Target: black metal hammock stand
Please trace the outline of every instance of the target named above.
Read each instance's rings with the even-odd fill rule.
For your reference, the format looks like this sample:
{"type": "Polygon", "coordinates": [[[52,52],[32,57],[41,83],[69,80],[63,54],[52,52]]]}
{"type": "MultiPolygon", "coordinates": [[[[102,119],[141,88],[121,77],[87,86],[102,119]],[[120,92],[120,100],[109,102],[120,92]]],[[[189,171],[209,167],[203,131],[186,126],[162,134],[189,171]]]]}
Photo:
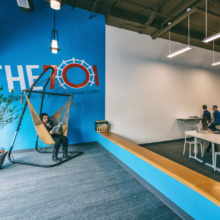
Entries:
{"type": "MultiPolygon", "coordinates": [[[[52,153],[52,151],[48,151],[43,149],[44,148],[40,148],[38,144],[39,136],[40,131],[42,130],[44,135],[44,139],[43,141],[41,137],[41,140],[48,145],[51,145],[55,143],[51,136],[39,118],[39,117],[31,104],[29,99],[32,93],[41,93],[42,95],[39,116],[42,112],[43,103],[44,99],[44,95],[47,94],[61,96],[68,96],[70,97],[68,102],[60,109],[59,109],[57,113],[53,115],[54,119],[59,118],[58,116],[60,116],[62,110],[66,107],[70,108],[70,102],[72,98],[72,95],[67,92],[64,88],[59,85],[60,87],[64,89],[67,94],[53,93],[45,92],[45,90],[49,82],[52,79],[54,71],[53,67],[49,67],[45,69],[28,90],[23,90],[24,93],[26,97],[26,102],[22,112],[21,115],[17,128],[14,135],[10,149],[8,154],[8,158],[10,162],[15,163],[27,165],[47,168],[57,166],[70,160],[84,153],[82,152],[67,152],[69,153],[68,158],[57,163],[49,164],[50,165],[27,162],[22,161],[14,160],[12,153],[13,148],[19,129],[27,107],[28,104],[32,115],[33,123],[35,119],[36,120],[38,121],[35,123],[39,125],[34,127],[35,128],[37,132],[36,143],[35,148],[37,152],[42,153],[52,153]],[[38,82],[40,79],[50,68],[52,71],[49,78],[39,83],[38,82]],[[34,86],[38,85],[39,84],[43,82],[45,82],[42,92],[37,91],[33,91],[34,86]],[[28,96],[27,97],[26,92],[29,92],[28,96]]],[[[67,135],[68,124],[69,114],[69,110],[68,108],[68,113],[66,130],[65,131],[67,135]]],[[[53,77],[53,81],[57,83],[54,78],[53,77]]]]}

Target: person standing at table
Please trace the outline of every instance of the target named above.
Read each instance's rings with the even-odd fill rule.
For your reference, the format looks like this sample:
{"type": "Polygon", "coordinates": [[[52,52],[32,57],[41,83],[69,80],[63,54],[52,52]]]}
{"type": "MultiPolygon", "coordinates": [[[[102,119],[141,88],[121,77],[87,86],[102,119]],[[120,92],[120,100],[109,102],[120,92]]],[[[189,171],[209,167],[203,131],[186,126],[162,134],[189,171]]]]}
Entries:
{"type": "MultiPolygon", "coordinates": [[[[203,114],[202,118],[205,119],[203,118],[207,118],[209,124],[210,122],[211,124],[211,114],[207,109],[207,105],[204,105],[202,106],[203,110],[203,114]]],[[[201,122],[200,120],[200,123],[194,125],[193,128],[194,129],[196,130],[199,125],[201,122]]]]}
{"type": "Polygon", "coordinates": [[[203,105],[202,107],[204,112],[203,113],[203,118],[207,118],[208,119],[208,123],[211,123],[211,114],[207,109],[207,105],[203,105]]]}

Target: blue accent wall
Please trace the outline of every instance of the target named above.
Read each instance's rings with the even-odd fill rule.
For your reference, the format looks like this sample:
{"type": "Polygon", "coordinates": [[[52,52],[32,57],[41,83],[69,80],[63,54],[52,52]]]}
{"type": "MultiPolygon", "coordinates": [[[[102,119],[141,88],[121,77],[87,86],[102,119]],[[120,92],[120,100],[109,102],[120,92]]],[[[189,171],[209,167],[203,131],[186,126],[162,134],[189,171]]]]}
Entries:
{"type": "Polygon", "coordinates": [[[180,182],[163,172],[133,154],[114,143],[97,133],[97,141],[105,148],[145,180],[155,188],[158,190],[178,206],[191,216],[196,219],[203,220],[208,220],[219,219],[220,207],[192,189],[180,182]]]}
{"type": "MultiPolygon", "coordinates": [[[[4,95],[9,95],[9,82],[6,75],[11,73],[12,79],[19,76],[24,78],[25,88],[30,88],[31,77],[27,74],[37,77],[43,70],[43,65],[55,65],[59,66],[62,62],[73,58],[87,63],[92,69],[96,64],[97,68],[99,85],[93,79],[93,85],[90,81],[85,87],[77,89],[64,84],[69,93],[73,94],[74,100],[74,106],[71,106],[68,136],[70,144],[95,141],[95,133],[94,124],[96,120],[105,120],[105,16],[94,13],[91,21],[89,18],[91,12],[75,8],[73,9],[69,6],[65,6],[56,12],[56,30],[58,31],[60,46],[60,52],[57,54],[52,54],[50,50],[51,33],[54,27],[53,11],[45,1],[34,1],[35,9],[32,13],[23,12],[18,6],[16,2],[10,3],[3,1],[0,4],[0,28],[1,32],[0,37],[0,74],[1,78],[0,85],[3,85],[3,91],[4,95]]],[[[15,143],[15,149],[35,148],[36,133],[30,115],[29,109],[27,109],[15,143]]],[[[47,95],[42,110],[52,116],[68,99],[64,97],[60,98],[47,95]]],[[[0,130],[1,147],[9,148],[17,126],[17,121],[0,130]]],[[[70,68],[67,74],[68,80],[72,83],[79,84],[85,81],[85,72],[79,68],[70,68]]],[[[38,114],[40,105],[40,95],[36,94],[30,98],[38,114]]],[[[21,85],[20,81],[12,81],[16,96],[20,97],[21,89],[21,85]]],[[[51,92],[63,93],[64,92],[56,83],[53,90],[49,89],[49,85],[46,91],[51,92]]],[[[49,71],[42,79],[46,79],[50,75],[49,71]]],[[[25,105],[17,103],[19,109],[25,105]]],[[[45,146],[40,141],[40,146],[45,146]]]]}

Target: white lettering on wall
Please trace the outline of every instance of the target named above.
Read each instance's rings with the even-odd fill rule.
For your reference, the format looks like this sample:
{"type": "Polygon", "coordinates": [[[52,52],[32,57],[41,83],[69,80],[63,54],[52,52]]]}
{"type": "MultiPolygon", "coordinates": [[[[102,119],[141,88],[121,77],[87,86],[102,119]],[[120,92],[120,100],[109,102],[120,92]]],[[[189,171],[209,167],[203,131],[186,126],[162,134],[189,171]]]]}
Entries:
{"type": "MultiPolygon", "coordinates": [[[[33,76],[32,73],[32,69],[39,69],[39,65],[26,65],[27,74],[28,76],[29,86],[31,87],[34,82],[34,79],[36,79],[40,76],[38,75],[33,76]]],[[[41,90],[44,88],[41,86],[37,87],[34,87],[33,90],[41,90]]]]}
{"type": "Polygon", "coordinates": [[[9,92],[12,92],[10,91],[14,90],[14,86],[13,82],[15,81],[19,81],[20,83],[21,90],[27,89],[26,88],[24,76],[23,67],[20,65],[17,66],[18,72],[18,77],[12,77],[11,67],[9,65],[5,65],[6,76],[7,78],[9,92]]]}

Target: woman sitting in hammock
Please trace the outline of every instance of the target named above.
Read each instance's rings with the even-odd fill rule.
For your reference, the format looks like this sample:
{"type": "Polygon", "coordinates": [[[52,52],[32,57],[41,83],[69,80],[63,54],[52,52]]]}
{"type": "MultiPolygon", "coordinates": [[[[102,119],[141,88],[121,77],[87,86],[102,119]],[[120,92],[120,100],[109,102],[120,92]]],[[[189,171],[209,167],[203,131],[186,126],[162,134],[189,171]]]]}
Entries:
{"type": "Polygon", "coordinates": [[[51,135],[55,142],[53,151],[52,160],[56,162],[60,162],[61,161],[58,157],[57,154],[58,156],[59,149],[62,142],[63,155],[63,159],[67,159],[68,157],[67,153],[68,149],[68,141],[67,137],[62,134],[62,132],[59,132],[53,133],[53,127],[55,126],[53,122],[54,121],[49,120],[49,118],[48,114],[44,113],[43,112],[40,116],[41,119],[47,129],[51,135]]]}

